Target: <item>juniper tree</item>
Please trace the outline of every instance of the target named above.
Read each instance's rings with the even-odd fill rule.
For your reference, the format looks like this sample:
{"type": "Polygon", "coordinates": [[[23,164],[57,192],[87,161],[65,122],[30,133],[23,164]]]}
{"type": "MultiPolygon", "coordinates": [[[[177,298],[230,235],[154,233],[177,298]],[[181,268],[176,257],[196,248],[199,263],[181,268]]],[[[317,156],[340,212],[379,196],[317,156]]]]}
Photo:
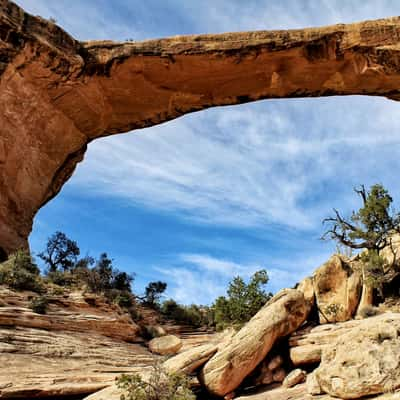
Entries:
{"type": "Polygon", "coordinates": [[[146,304],[152,307],[158,306],[161,295],[166,291],[167,287],[167,283],[160,281],[156,281],[154,282],[150,282],[145,289],[145,295],[143,299],[146,304]]]}
{"type": "Polygon", "coordinates": [[[215,313],[215,322],[218,329],[222,329],[226,326],[233,325],[239,327],[248,321],[252,316],[256,314],[263,305],[271,298],[272,294],[265,291],[264,288],[269,280],[268,275],[266,270],[261,270],[254,273],[247,285],[243,278],[239,276],[234,277],[230,283],[227,292],[227,297],[223,296],[218,297],[213,305],[213,309],[215,313]]]}
{"type": "Polygon", "coordinates": [[[323,222],[329,226],[329,228],[322,237],[332,239],[349,248],[354,249],[364,250],[361,255],[361,259],[363,266],[363,295],[361,300],[361,304],[367,304],[372,302],[372,289],[375,287],[380,289],[385,278],[385,272],[384,274],[386,260],[382,257],[381,252],[384,248],[392,248],[393,258],[392,266],[395,264],[396,256],[392,243],[394,233],[400,233],[400,214],[395,212],[391,207],[393,200],[387,190],[380,184],[375,184],[367,191],[363,185],[359,188],[354,189],[356,193],[362,200],[362,206],[357,212],[353,211],[350,218],[343,217],[338,210],[334,209],[334,216],[325,219],[323,222]]]}
{"type": "Polygon", "coordinates": [[[72,269],[75,264],[80,253],[80,250],[76,242],[68,238],[64,232],[57,231],[49,238],[44,251],[37,255],[45,262],[48,267],[50,272],[56,272],[60,267],[64,272],[72,269]]]}

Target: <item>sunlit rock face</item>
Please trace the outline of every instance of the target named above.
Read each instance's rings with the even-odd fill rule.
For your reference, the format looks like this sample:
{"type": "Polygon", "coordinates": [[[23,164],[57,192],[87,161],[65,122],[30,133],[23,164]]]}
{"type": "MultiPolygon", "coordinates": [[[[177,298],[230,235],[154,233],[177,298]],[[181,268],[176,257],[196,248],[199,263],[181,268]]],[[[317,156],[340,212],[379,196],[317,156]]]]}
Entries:
{"type": "Polygon", "coordinates": [[[248,323],[232,337],[231,341],[221,348],[205,365],[201,373],[201,381],[208,391],[214,395],[222,397],[236,390],[247,376],[263,361],[278,339],[285,337],[292,333],[306,320],[310,310],[310,304],[306,301],[302,292],[294,289],[284,289],[278,293],[252,317],[248,323]]]}
{"type": "Polygon", "coordinates": [[[190,112],[221,105],[236,104],[269,98],[301,97],[361,94],[383,96],[393,99],[399,98],[400,77],[398,55],[399,49],[400,17],[354,24],[290,31],[267,31],[206,35],[184,36],[141,42],[79,42],[51,22],[28,14],[8,0],[0,0],[0,168],[0,259],[19,247],[26,247],[34,216],[43,205],[57,194],[84,156],[88,143],[96,138],[158,124],[190,112]]]}

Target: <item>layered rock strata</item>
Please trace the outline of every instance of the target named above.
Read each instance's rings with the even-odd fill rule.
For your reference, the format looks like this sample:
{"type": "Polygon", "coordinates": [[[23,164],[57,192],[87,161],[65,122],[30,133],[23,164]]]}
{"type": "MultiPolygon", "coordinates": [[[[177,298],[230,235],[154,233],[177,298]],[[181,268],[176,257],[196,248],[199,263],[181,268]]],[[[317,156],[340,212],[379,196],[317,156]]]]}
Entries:
{"type": "Polygon", "coordinates": [[[0,398],[39,398],[82,395],[92,393],[112,384],[121,373],[131,373],[139,371],[153,363],[156,358],[142,345],[134,342],[144,342],[139,334],[137,325],[118,307],[107,304],[102,298],[91,295],[87,296],[77,292],[67,292],[63,295],[48,295],[49,305],[45,315],[35,313],[29,307],[31,298],[38,295],[27,292],[16,293],[0,286],[0,398]]]}

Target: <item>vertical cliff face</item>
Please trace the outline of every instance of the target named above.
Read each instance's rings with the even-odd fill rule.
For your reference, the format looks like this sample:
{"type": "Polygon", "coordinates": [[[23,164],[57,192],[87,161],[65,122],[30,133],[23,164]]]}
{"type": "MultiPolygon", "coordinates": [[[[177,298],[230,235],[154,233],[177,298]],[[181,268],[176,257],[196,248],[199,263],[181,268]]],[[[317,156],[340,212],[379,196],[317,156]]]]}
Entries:
{"type": "Polygon", "coordinates": [[[45,203],[55,196],[72,174],[77,163],[82,160],[88,143],[96,138],[158,124],[190,112],[221,105],[236,104],[268,98],[301,97],[362,94],[383,96],[398,100],[400,84],[400,18],[320,28],[288,31],[270,31],[188,36],[142,42],[79,42],[51,22],[28,14],[8,0],[0,0],[0,139],[0,259],[21,246],[25,248],[35,214],[45,203]]]}

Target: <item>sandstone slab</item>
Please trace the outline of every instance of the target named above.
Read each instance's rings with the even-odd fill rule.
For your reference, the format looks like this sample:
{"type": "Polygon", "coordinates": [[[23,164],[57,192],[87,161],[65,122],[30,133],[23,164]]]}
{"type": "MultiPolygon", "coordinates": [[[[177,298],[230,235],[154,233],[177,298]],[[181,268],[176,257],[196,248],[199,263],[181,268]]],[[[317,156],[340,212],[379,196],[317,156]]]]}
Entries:
{"type": "Polygon", "coordinates": [[[192,374],[199,368],[207,362],[216,352],[218,348],[216,344],[204,344],[182,352],[177,355],[172,357],[165,361],[163,365],[165,369],[169,372],[181,372],[187,374],[192,374]]]}
{"type": "Polygon", "coordinates": [[[340,337],[323,351],[321,363],[315,373],[322,390],[330,395],[344,399],[356,399],[361,397],[394,391],[400,387],[400,314],[387,313],[383,315],[362,320],[358,326],[340,337]]]}
{"type": "Polygon", "coordinates": [[[351,320],[345,322],[333,324],[327,324],[315,326],[307,326],[298,330],[291,335],[289,339],[289,353],[290,359],[295,366],[299,366],[319,363],[321,361],[322,351],[329,346],[342,335],[349,332],[361,324],[359,320],[351,320]]]}
{"type": "MultiPolygon", "coordinates": [[[[234,398],[237,400],[340,400],[336,397],[333,397],[329,395],[325,394],[317,395],[312,395],[307,392],[305,384],[301,384],[291,388],[278,387],[271,389],[261,390],[259,393],[239,396],[234,398]]],[[[386,394],[368,397],[368,400],[400,400],[400,395],[399,391],[394,393],[388,393],[386,394]]],[[[101,398],[95,400],[106,400],[105,398],[101,398]]],[[[111,400],[118,400],[115,398],[111,400]]]]}
{"type": "Polygon", "coordinates": [[[305,320],[310,310],[309,303],[305,301],[303,293],[293,289],[286,289],[276,295],[235,335],[227,345],[219,350],[205,365],[202,372],[201,379],[208,390],[213,394],[223,396],[235,390],[240,384],[256,367],[266,356],[273,346],[277,339],[288,335],[298,328],[305,320]]]}
{"type": "Polygon", "coordinates": [[[122,310],[107,303],[98,296],[88,296],[82,293],[65,291],[65,295],[48,295],[49,303],[47,315],[36,314],[29,309],[30,297],[36,295],[29,292],[15,292],[0,286],[0,298],[1,302],[0,313],[0,398],[32,398],[82,395],[94,392],[112,384],[117,376],[123,373],[132,373],[141,370],[155,361],[157,357],[149,352],[143,345],[131,342],[140,341],[135,326],[122,310]]]}

